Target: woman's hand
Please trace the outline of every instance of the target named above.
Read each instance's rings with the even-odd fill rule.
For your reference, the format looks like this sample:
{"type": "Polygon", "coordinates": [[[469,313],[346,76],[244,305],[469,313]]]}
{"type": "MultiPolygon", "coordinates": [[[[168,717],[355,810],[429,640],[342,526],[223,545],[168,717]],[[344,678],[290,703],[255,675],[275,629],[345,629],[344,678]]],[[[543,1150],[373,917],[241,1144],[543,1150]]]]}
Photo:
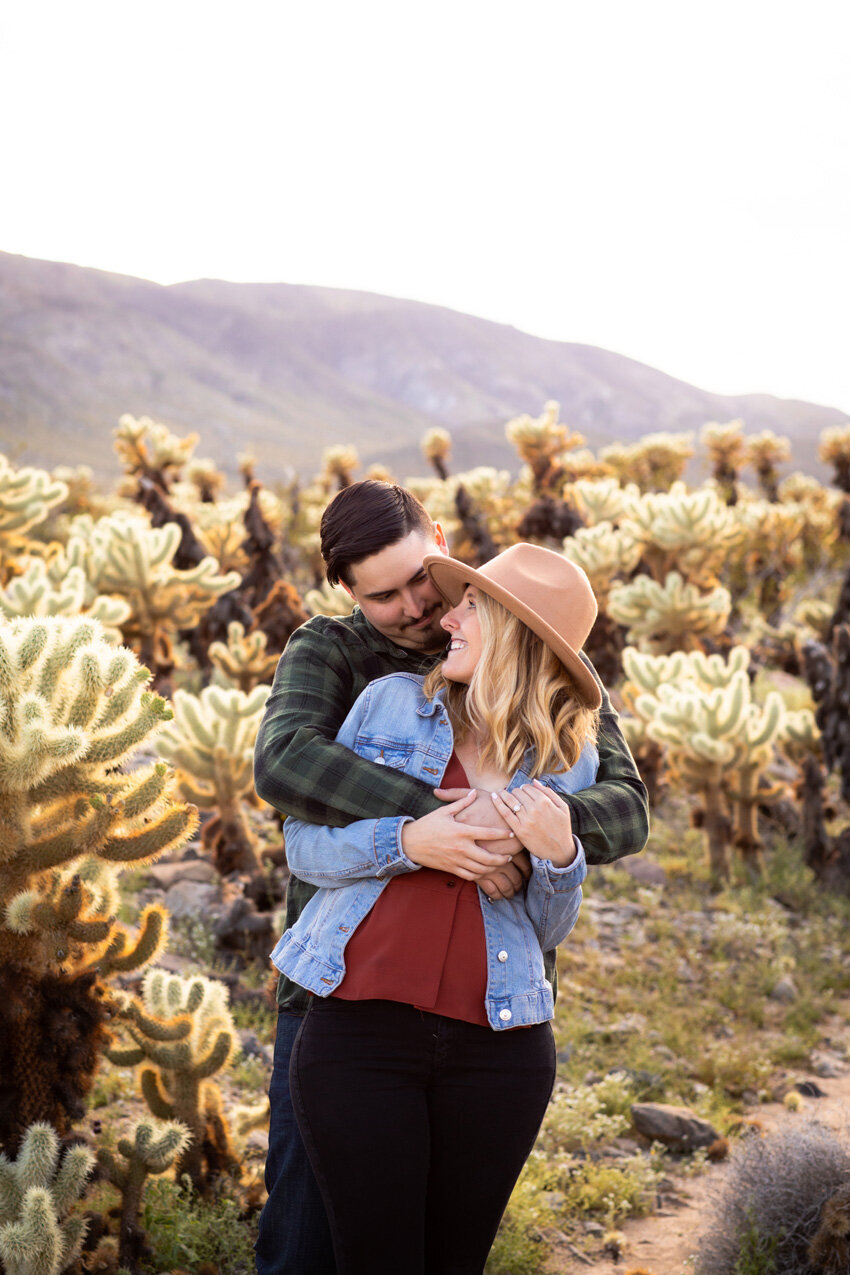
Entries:
{"type": "Polygon", "coordinates": [[[472,788],[465,796],[417,820],[404,824],[401,831],[402,848],[407,858],[420,865],[451,873],[467,880],[478,880],[481,876],[503,868],[512,857],[502,851],[494,852],[477,842],[505,841],[505,828],[459,823],[454,816],[464,810],[476,800],[477,792],[472,788]]]}
{"type": "Polygon", "coordinates": [[[504,789],[491,794],[494,805],[507,824],[527,849],[538,858],[548,860],[556,867],[567,867],[576,857],[569,806],[535,779],[533,783],[510,790],[504,789]]]}

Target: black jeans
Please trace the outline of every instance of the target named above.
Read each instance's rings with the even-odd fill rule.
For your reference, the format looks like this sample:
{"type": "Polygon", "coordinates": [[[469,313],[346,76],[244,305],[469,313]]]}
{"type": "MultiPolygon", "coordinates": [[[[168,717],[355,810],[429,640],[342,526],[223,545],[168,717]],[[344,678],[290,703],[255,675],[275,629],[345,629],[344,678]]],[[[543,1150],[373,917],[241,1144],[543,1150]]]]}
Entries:
{"type": "Polygon", "coordinates": [[[257,1275],[337,1275],[332,1241],[323,1201],[315,1180],[300,1134],[292,1106],[289,1082],[291,1052],[304,1016],[282,1009],[279,1013],[274,1056],[274,1066],[269,1091],[271,1114],[265,1177],[269,1197],[261,1214],[255,1247],[257,1275]]]}
{"type": "Polygon", "coordinates": [[[549,1023],[501,1032],[417,1010],[412,1006],[377,1000],[355,1002],[316,999],[301,1028],[293,1051],[290,1078],[295,1113],[328,1212],[339,1275],[481,1275],[504,1209],[541,1124],[555,1079],[554,1040],[549,1023]]]}

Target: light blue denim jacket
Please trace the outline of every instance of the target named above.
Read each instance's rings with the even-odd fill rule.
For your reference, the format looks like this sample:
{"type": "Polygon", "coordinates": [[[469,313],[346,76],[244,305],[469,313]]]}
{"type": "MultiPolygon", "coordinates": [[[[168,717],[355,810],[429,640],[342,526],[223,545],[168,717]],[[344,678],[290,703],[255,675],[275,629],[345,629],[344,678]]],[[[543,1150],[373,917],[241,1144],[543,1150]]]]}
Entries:
{"type": "MultiPolygon", "coordinates": [[[[340,985],[345,972],[344,955],[347,942],[393,876],[419,869],[403,852],[400,833],[409,816],[354,821],[343,829],[314,825],[288,817],[284,825],[288,866],[297,877],[320,887],[294,926],[286,931],[271,955],[276,967],[309,991],[324,998],[340,985]]],[[[487,952],[486,1014],[492,1028],[499,1030],[534,1024],[554,1017],[552,985],[545,978],[542,952],[552,950],[569,934],[578,916],[586,867],[583,850],[579,842],[576,858],[566,869],[531,855],[532,874],[524,890],[511,899],[489,903],[479,888],[487,952]]],[[[423,677],[400,672],[372,682],[358,698],[337,735],[337,740],[366,758],[439,786],[453,749],[453,732],[440,697],[428,702],[422,691],[423,677]]],[[[557,792],[570,793],[594,784],[599,760],[595,747],[588,743],[570,772],[540,776],[540,781],[557,792]]],[[[510,779],[509,789],[531,781],[523,768],[510,779]]]]}

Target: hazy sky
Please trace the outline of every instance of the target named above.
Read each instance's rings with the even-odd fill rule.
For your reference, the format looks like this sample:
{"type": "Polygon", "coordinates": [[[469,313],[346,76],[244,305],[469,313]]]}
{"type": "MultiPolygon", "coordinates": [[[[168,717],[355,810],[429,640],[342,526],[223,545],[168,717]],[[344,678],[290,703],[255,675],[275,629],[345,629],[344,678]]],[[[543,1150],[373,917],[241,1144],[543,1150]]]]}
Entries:
{"type": "Polygon", "coordinates": [[[172,282],[200,277],[324,284],[428,301],[515,325],[537,334],[615,349],[715,392],[762,391],[850,408],[850,3],[846,0],[431,0],[55,0],[9,0],[0,17],[0,249],[172,282]]]}

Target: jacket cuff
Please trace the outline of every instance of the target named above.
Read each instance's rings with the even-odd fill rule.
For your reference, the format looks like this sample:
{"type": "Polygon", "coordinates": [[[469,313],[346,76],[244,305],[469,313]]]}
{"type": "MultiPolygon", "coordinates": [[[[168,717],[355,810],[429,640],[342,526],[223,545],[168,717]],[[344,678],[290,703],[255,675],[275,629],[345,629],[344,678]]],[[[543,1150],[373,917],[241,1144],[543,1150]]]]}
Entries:
{"type": "Polygon", "coordinates": [[[572,863],[563,867],[557,867],[551,861],[540,859],[531,854],[532,870],[540,885],[549,892],[566,892],[577,888],[586,879],[587,867],[583,846],[578,837],[574,836],[576,855],[572,863]]]}
{"type": "Polygon", "coordinates": [[[377,867],[376,877],[380,880],[390,879],[395,876],[418,870],[420,866],[409,859],[404,853],[402,847],[401,834],[404,824],[413,820],[409,815],[401,817],[384,817],[376,821],[374,832],[374,850],[377,867]]]}

